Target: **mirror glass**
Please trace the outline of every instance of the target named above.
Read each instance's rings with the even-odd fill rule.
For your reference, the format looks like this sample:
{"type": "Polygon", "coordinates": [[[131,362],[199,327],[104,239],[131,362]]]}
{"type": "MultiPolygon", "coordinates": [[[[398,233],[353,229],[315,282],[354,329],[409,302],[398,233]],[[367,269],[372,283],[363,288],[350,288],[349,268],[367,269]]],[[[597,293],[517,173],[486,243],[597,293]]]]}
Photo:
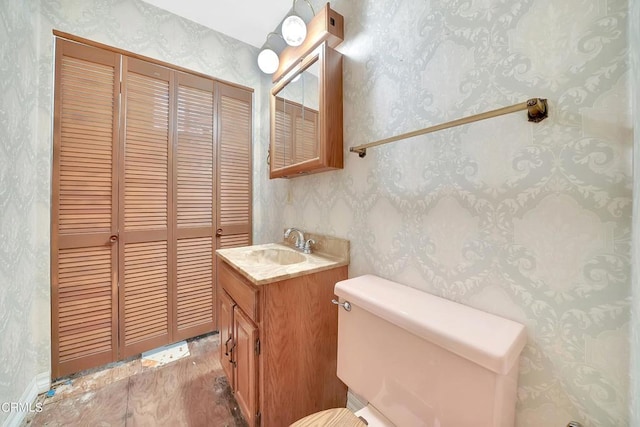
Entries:
{"type": "Polygon", "coordinates": [[[275,169],[280,168],[310,160],[318,157],[319,136],[319,72],[320,68],[317,53],[313,51],[312,55],[316,55],[314,60],[306,67],[293,76],[275,95],[274,127],[275,129],[273,151],[271,160],[275,169]]]}

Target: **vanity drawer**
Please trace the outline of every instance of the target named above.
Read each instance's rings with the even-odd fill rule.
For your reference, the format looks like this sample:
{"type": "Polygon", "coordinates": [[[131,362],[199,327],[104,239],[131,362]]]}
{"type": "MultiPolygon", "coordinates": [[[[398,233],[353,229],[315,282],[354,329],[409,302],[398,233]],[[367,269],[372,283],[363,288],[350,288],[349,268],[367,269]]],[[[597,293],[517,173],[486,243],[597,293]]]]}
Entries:
{"type": "Polygon", "coordinates": [[[219,261],[218,283],[229,295],[246,315],[251,318],[254,322],[258,322],[258,291],[241,276],[237,273],[224,261],[219,261]]]}

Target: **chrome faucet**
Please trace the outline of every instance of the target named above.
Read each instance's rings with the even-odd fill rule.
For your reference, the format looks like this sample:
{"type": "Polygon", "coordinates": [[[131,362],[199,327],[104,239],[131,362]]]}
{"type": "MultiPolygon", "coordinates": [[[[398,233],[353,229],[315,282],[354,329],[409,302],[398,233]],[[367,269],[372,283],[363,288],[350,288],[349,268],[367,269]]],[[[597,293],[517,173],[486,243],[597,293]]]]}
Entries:
{"type": "Polygon", "coordinates": [[[295,248],[296,248],[300,250],[304,250],[305,242],[305,240],[304,235],[302,231],[296,228],[289,228],[285,231],[284,236],[285,240],[289,238],[292,232],[297,233],[296,239],[295,242],[295,248]]]}

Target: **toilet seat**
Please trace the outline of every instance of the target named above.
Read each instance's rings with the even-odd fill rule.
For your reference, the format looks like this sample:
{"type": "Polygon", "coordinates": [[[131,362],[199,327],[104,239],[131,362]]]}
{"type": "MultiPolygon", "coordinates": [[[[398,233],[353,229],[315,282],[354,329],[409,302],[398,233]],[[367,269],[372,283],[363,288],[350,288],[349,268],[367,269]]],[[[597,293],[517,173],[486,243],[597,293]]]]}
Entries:
{"type": "Polygon", "coordinates": [[[347,408],[333,408],[309,415],[293,423],[290,427],[368,427],[362,420],[347,408]]]}
{"type": "Polygon", "coordinates": [[[368,405],[354,413],[346,408],[335,408],[326,410],[309,415],[290,425],[290,427],[385,427],[395,427],[392,423],[371,405],[368,405]]]}

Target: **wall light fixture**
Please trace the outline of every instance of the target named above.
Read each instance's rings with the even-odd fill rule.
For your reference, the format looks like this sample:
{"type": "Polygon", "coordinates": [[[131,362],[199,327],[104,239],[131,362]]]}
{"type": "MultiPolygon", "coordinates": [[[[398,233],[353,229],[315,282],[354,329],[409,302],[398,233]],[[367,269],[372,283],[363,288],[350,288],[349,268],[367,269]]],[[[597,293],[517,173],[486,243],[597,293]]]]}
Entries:
{"type": "Polygon", "coordinates": [[[279,64],[279,57],[273,42],[270,42],[270,37],[275,36],[279,37],[280,39],[284,38],[278,33],[274,32],[270,32],[267,36],[265,43],[262,48],[259,54],[257,59],[259,68],[266,74],[271,74],[275,72],[278,68],[279,64]]]}
{"type": "MultiPolygon", "coordinates": [[[[284,20],[282,24],[282,35],[286,43],[291,46],[299,46],[304,42],[307,32],[306,24],[300,16],[296,14],[295,7],[297,0],[293,0],[292,8],[290,13],[284,20]]],[[[315,16],[315,12],[311,4],[308,0],[304,0],[309,6],[314,16],[315,16]]]]}
{"type": "Polygon", "coordinates": [[[272,82],[275,83],[288,73],[307,55],[325,41],[329,47],[334,48],[344,40],[344,17],[332,9],[329,2],[316,13],[309,0],[305,0],[314,16],[308,20],[308,25],[303,22],[305,35],[298,46],[287,45],[285,36],[280,36],[280,30],[286,34],[285,22],[294,15],[301,20],[295,11],[296,0],[294,1],[292,8],[274,31],[268,34],[265,42],[258,56],[258,66],[264,72],[272,75],[272,82]],[[271,37],[275,35],[278,39],[271,37]]]}

